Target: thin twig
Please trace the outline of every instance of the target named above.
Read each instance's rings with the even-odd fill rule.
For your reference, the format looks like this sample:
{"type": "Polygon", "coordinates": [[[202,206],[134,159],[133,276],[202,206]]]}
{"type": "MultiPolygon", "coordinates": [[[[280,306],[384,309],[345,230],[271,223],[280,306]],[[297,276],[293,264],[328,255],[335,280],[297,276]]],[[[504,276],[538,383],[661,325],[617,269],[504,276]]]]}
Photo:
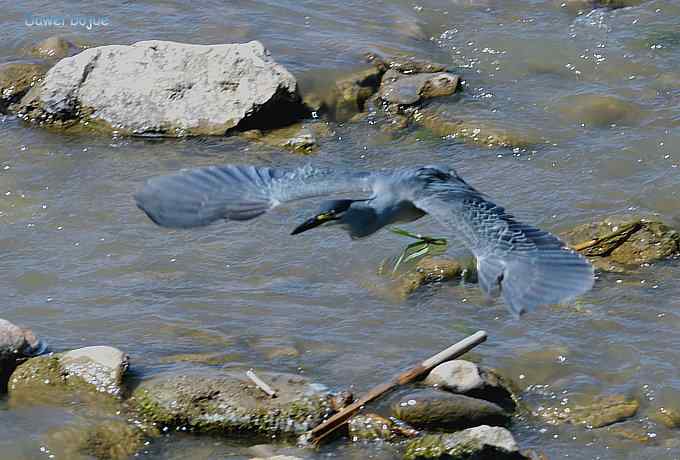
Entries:
{"type": "Polygon", "coordinates": [[[246,372],[246,374],[254,383],[257,387],[265,393],[272,398],[275,398],[277,395],[275,391],[266,383],[258,377],[252,369],[251,369],[246,372]]]}

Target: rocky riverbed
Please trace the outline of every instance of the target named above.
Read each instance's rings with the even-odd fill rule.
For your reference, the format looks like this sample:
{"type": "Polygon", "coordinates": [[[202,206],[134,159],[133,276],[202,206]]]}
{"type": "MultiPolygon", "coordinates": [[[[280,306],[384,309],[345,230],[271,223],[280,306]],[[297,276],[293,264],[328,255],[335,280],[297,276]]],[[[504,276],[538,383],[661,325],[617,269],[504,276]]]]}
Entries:
{"type": "Polygon", "coordinates": [[[485,458],[674,458],[680,454],[676,337],[680,239],[678,233],[677,127],[679,98],[678,5],[655,1],[479,2],[475,1],[377,4],[318,2],[300,5],[284,1],[276,5],[231,3],[201,7],[175,4],[111,4],[111,27],[91,31],[26,25],[25,11],[8,4],[0,54],[0,214],[4,301],[0,324],[0,451],[9,459],[80,458],[378,459],[485,458]],[[448,240],[448,253],[415,259],[390,269],[406,241],[386,231],[366,241],[351,241],[323,231],[296,238],[287,233],[314,211],[313,206],[285,209],[252,224],[216,226],[194,234],[157,231],[134,209],[130,196],[148,176],[183,168],[225,162],[294,166],[307,162],[352,170],[434,163],[454,166],[468,181],[522,218],[554,232],[594,262],[598,279],[594,291],[574,302],[536,311],[518,321],[478,293],[473,263],[447,231],[424,219],[415,230],[448,240]],[[390,394],[351,419],[346,433],[317,450],[297,446],[297,437],[396,372],[477,329],[489,330],[490,342],[458,360],[442,365],[423,380],[390,394]],[[279,393],[271,400],[245,376],[251,368],[279,393]]]}

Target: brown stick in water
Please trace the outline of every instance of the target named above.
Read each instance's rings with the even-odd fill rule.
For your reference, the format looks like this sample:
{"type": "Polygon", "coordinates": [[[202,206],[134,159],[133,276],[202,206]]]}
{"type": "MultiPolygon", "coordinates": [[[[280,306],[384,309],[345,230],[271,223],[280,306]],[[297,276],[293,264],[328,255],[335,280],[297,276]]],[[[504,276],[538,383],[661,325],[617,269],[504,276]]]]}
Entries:
{"type": "Polygon", "coordinates": [[[486,331],[478,331],[448,348],[425,360],[408,370],[400,374],[390,381],[377,386],[373,388],[361,398],[352,404],[346,407],[307,433],[309,442],[317,445],[326,437],[345,424],[349,418],[361,409],[369,402],[379,398],[398,386],[412,382],[422,376],[441,363],[457,358],[486,340],[487,336],[486,331]]]}

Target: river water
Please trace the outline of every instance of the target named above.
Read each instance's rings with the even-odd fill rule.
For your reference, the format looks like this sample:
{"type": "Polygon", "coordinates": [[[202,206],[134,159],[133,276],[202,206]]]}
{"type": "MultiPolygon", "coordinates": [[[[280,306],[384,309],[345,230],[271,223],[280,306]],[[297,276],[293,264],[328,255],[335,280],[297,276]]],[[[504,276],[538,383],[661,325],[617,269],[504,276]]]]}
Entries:
{"type": "MultiPolygon", "coordinates": [[[[581,426],[550,426],[530,416],[515,421],[512,430],[521,446],[544,451],[549,458],[653,459],[680,458],[678,434],[650,418],[661,407],[680,409],[680,312],[680,267],[672,261],[653,265],[626,276],[601,275],[593,291],[570,306],[544,308],[516,320],[500,302],[484,303],[477,287],[450,283],[425,288],[403,301],[386,294],[385,281],[375,273],[382,258],[396,254],[406,241],[385,231],[365,240],[352,241],[339,232],[319,230],[292,237],[289,230],[316,211],[314,202],[285,208],[252,222],[216,225],[192,232],[160,230],[135,208],[131,195],[147,177],[187,167],[231,162],[294,166],[309,161],[318,165],[362,169],[434,163],[452,165],[467,180],[524,219],[556,232],[613,214],[642,213],[673,223],[680,215],[680,1],[650,1],[631,8],[579,12],[557,1],[461,0],[346,2],[318,1],[101,1],[86,7],[67,1],[2,2],[0,61],[15,58],[21,50],[57,32],[93,45],[160,39],[209,44],[261,40],[279,62],[301,77],[356,68],[366,52],[402,53],[446,63],[461,73],[468,84],[461,100],[440,103],[452,112],[538,133],[542,142],[527,152],[488,149],[411,132],[392,138],[376,135],[376,129],[366,122],[334,126],[337,133],[309,158],[234,138],[160,140],[67,136],[25,126],[11,117],[0,118],[0,284],[2,317],[31,328],[57,351],[95,344],[113,345],[129,352],[134,372],[141,376],[191,365],[171,358],[177,354],[222,353],[226,367],[255,367],[304,374],[331,387],[362,391],[480,328],[491,336],[472,356],[515,380],[532,406],[570,406],[597,394],[623,394],[638,399],[641,408],[627,428],[647,436],[643,444],[605,429],[589,430],[581,426]],[[107,16],[110,24],[92,28],[26,26],[26,14],[107,16]],[[624,108],[609,109],[596,102],[603,96],[615,97],[624,108]]],[[[51,431],[75,417],[70,411],[46,407],[11,407],[0,401],[0,458],[5,459],[45,459],[48,455],[40,450],[51,431]]],[[[243,445],[228,440],[177,436],[150,444],[146,458],[248,458],[243,445]]],[[[392,458],[390,451],[336,443],[313,458],[392,458]]],[[[412,230],[445,236],[445,230],[428,218],[407,226],[412,230]]]]}

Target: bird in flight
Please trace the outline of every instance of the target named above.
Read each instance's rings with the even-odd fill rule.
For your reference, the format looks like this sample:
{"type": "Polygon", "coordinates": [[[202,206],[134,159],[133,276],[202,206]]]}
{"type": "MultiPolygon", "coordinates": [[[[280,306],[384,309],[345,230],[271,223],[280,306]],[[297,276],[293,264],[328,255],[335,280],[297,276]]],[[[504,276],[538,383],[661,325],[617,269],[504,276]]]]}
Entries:
{"type": "Polygon", "coordinates": [[[587,259],[570,249],[554,235],[519,221],[464,181],[453,169],[437,166],[430,166],[370,172],[346,172],[308,166],[292,169],[239,165],[223,165],[184,170],[175,174],[153,178],[134,196],[137,204],[155,224],[170,228],[189,228],[205,226],[222,219],[240,221],[253,219],[284,203],[318,196],[353,194],[354,199],[334,199],[323,203],[319,213],[293,230],[293,235],[321,226],[338,226],[346,230],[353,239],[367,237],[387,225],[414,221],[429,214],[465,245],[476,258],[479,286],[488,297],[501,296],[512,313],[517,316],[540,305],[561,303],[587,292],[594,283],[593,269],[587,259]]]}

